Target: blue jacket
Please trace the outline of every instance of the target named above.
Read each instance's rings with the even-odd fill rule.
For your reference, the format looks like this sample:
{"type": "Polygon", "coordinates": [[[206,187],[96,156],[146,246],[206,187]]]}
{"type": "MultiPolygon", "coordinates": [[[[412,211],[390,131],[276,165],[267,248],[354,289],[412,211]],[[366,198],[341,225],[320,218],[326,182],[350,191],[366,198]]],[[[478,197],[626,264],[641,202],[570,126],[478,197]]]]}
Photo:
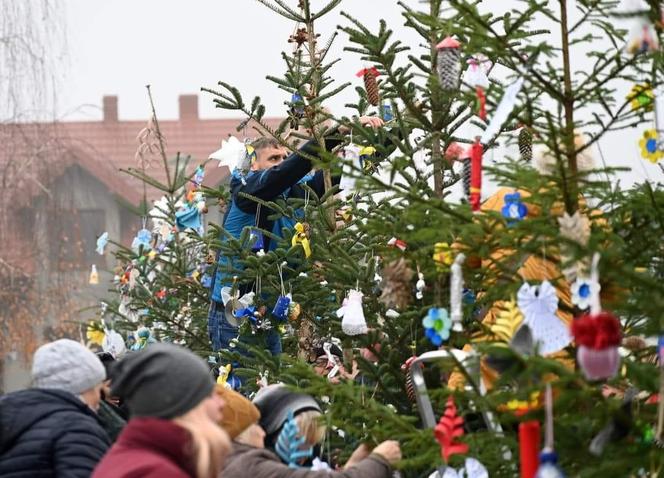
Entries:
{"type": "MultiPolygon", "coordinates": [[[[239,194],[245,193],[265,201],[273,201],[279,198],[288,199],[305,197],[305,191],[301,184],[306,184],[320,197],[324,192],[323,170],[311,175],[307,174],[312,170],[311,161],[305,158],[301,152],[318,158],[318,144],[310,140],[299,150],[293,153],[280,164],[267,170],[253,171],[243,177],[237,170],[233,172],[230,185],[232,201],[224,219],[223,228],[234,238],[239,238],[244,228],[257,226],[261,229],[269,231],[278,237],[282,237],[282,228],[292,228],[295,223],[291,218],[283,217],[271,222],[267,217],[275,213],[271,209],[262,207],[257,219],[258,203],[239,194]]],[[[211,288],[213,301],[221,302],[221,289],[232,284],[228,270],[232,263],[232,258],[219,254],[211,288]]],[[[341,143],[340,139],[326,137],[326,149],[329,151],[341,143]]],[[[264,237],[264,249],[273,250],[276,245],[271,243],[270,238],[264,237]]]]}
{"type": "Polygon", "coordinates": [[[7,478],[88,478],[97,464],[110,446],[110,440],[98,421],[94,412],[77,397],[70,393],[57,390],[29,389],[8,394],[0,399],[0,476],[7,478]]]}

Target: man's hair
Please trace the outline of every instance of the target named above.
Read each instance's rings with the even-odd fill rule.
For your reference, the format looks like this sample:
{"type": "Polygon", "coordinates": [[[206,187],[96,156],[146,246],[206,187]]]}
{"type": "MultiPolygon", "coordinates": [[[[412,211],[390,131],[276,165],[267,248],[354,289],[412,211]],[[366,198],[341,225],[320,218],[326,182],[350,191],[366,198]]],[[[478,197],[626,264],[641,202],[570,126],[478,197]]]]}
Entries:
{"type": "Polygon", "coordinates": [[[253,141],[249,144],[257,151],[262,149],[280,147],[281,145],[277,139],[270,137],[261,137],[253,141]]]}

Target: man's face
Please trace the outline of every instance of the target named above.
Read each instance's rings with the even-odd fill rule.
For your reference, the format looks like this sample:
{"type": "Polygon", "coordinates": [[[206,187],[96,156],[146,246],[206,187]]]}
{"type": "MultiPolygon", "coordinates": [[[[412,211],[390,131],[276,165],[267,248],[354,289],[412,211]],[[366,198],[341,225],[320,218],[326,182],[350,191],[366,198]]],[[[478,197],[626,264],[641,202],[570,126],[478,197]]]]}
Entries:
{"type": "Polygon", "coordinates": [[[271,146],[256,150],[256,158],[250,168],[255,171],[258,170],[265,170],[280,164],[288,155],[288,150],[285,148],[280,146],[274,147],[271,146]]]}

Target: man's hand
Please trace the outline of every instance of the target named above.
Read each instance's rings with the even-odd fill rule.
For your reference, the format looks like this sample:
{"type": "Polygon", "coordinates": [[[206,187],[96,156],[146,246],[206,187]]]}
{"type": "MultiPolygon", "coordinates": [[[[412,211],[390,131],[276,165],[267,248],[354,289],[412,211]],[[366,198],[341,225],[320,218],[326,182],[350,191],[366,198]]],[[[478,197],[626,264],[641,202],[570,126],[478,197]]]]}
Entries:
{"type": "Polygon", "coordinates": [[[393,440],[389,440],[381,443],[373,449],[372,453],[376,454],[380,456],[386,460],[390,465],[394,465],[397,462],[401,460],[402,456],[400,446],[398,442],[393,440]]]}
{"type": "MultiPolygon", "coordinates": [[[[385,122],[381,118],[373,116],[363,116],[359,118],[360,125],[373,128],[373,129],[377,129],[384,126],[385,122]]],[[[342,124],[339,128],[339,133],[346,134],[350,132],[350,128],[342,124]]]]}
{"type": "Polygon", "coordinates": [[[360,444],[355,450],[349,459],[343,469],[347,469],[357,464],[369,455],[369,450],[366,444],[360,444]]]}

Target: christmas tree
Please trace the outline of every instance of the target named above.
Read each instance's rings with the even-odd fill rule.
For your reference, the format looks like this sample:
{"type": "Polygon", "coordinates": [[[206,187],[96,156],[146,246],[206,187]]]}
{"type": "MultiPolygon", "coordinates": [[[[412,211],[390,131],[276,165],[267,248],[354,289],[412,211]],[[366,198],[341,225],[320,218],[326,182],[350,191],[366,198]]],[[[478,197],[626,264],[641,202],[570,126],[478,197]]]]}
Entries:
{"type": "Polygon", "coordinates": [[[591,149],[607,133],[633,127],[643,129],[642,158],[655,162],[664,156],[657,119],[663,63],[659,47],[663,26],[658,1],[627,9],[613,1],[544,2],[521,0],[520,8],[503,12],[480,2],[431,0],[422,11],[400,2],[406,26],[422,37],[423,45],[403,45],[383,21],[367,26],[344,13],[340,34],[321,39],[315,25],[322,16],[334,14],[342,1],[333,0],[315,10],[309,1],[258,0],[294,26],[284,75],[267,78],[288,95],[286,119],[275,129],[266,123],[260,97],[246,103],[238,88],[223,82],[208,91],[218,107],[240,114],[260,135],[272,137],[293,151],[312,138],[319,148],[316,156],[305,153],[324,174],[324,195],[308,188],[305,199],[268,201],[250,197],[274,217],[286,217],[299,224],[279,235],[247,227],[240,238],[230,237],[219,224],[203,235],[197,206],[203,192],[209,200],[228,199],[228,191],[203,190],[192,168],[178,167],[167,185],[159,185],[143,173],[133,172],[166,193],[157,218],[163,222],[141,245],[123,254],[122,301],[111,309],[132,323],[157,327],[162,338],[176,340],[206,355],[213,349],[206,334],[207,285],[215,267],[209,252],[231,259],[223,267],[235,280],[228,297],[229,313],[241,324],[236,348],[213,354],[221,367],[232,362],[250,394],[255,378],[286,382],[327,398],[329,430],[343,430],[343,440],[331,431],[330,444],[399,438],[404,452],[403,475],[414,476],[476,467],[479,460],[492,476],[529,476],[558,467],[570,476],[658,476],[662,471],[661,344],[658,368],[655,338],[662,336],[664,199],[660,186],[647,183],[623,190],[614,185],[621,171],[594,165],[591,149]],[[354,115],[332,115],[324,102],[347,87],[331,78],[330,44],[346,37],[345,51],[357,57],[359,76],[354,115]],[[264,333],[276,329],[284,336],[284,355],[273,357],[262,349],[264,333]],[[381,116],[387,124],[377,131],[360,125],[357,118],[365,114],[381,116]],[[315,375],[316,343],[334,369],[315,375]],[[268,252],[255,245],[258,231],[278,244],[268,252]],[[339,338],[345,358],[336,360],[329,351],[333,336],[339,338]],[[580,54],[591,62],[591,68],[574,70],[580,54]],[[343,141],[341,148],[325,150],[327,138],[343,141]],[[632,25],[630,31],[615,27],[619,20],[632,25]],[[635,87],[624,96],[621,92],[626,83],[635,87]],[[342,138],[339,126],[353,130],[342,138]],[[487,195],[487,184],[501,186],[487,195]]]}

